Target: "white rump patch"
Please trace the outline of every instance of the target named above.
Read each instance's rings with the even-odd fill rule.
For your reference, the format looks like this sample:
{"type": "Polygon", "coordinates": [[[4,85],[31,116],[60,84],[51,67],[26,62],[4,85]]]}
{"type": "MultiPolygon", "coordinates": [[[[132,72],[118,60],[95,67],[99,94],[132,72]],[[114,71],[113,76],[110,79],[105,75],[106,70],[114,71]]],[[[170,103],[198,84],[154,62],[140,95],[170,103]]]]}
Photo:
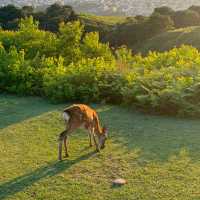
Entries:
{"type": "Polygon", "coordinates": [[[66,121],[64,122],[68,122],[70,118],[70,115],[68,113],[64,112],[63,115],[63,119],[66,121]]]}

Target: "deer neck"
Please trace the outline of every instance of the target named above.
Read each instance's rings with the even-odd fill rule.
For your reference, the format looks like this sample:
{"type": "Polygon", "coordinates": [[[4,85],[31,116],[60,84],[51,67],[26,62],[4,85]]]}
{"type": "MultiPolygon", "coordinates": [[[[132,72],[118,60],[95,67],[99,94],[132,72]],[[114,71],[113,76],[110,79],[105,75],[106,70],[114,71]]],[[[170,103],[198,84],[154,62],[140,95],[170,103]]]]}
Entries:
{"type": "Polygon", "coordinates": [[[95,132],[99,135],[102,135],[103,134],[103,130],[100,124],[97,124],[95,128],[95,132]]]}

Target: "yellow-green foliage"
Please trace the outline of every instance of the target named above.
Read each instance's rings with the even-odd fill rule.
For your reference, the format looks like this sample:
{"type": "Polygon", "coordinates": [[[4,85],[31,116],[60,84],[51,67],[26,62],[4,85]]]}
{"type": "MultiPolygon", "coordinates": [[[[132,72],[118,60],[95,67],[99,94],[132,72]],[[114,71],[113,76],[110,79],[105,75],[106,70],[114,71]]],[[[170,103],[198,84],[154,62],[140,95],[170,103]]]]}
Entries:
{"type": "Polygon", "coordinates": [[[78,22],[65,24],[61,24],[59,35],[43,31],[37,29],[38,25],[31,17],[21,21],[20,28],[17,32],[0,31],[1,50],[0,53],[0,90],[20,94],[26,94],[46,96],[55,101],[62,101],[99,102],[122,103],[129,105],[135,105],[145,111],[167,114],[194,116],[200,116],[200,54],[198,50],[190,46],[183,46],[180,48],[175,48],[168,52],[161,53],[151,52],[145,57],[138,55],[132,55],[131,51],[124,47],[119,48],[113,53],[108,44],[103,44],[99,42],[99,36],[97,32],[84,34],[84,27],[78,22]]]}
{"type": "Polygon", "coordinates": [[[129,98],[124,98],[130,103],[135,101],[138,105],[146,109],[151,109],[158,112],[175,114],[188,115],[200,115],[199,99],[200,85],[199,83],[200,79],[200,54],[197,49],[187,46],[183,46],[179,49],[175,48],[169,52],[161,53],[150,52],[148,56],[144,58],[136,55],[134,63],[130,66],[130,72],[126,77],[130,80],[129,85],[125,91],[124,89],[125,97],[127,94],[129,98]]]}
{"type": "Polygon", "coordinates": [[[70,64],[66,69],[63,65],[55,68],[50,68],[44,76],[44,86],[45,94],[52,99],[57,101],[59,100],[63,101],[64,100],[73,101],[71,100],[88,101],[99,101],[100,91],[102,82],[100,81],[103,74],[108,73],[113,71],[115,67],[115,61],[108,62],[104,60],[105,59],[100,57],[95,59],[83,59],[79,61],[79,62],[75,64],[70,64]]]}

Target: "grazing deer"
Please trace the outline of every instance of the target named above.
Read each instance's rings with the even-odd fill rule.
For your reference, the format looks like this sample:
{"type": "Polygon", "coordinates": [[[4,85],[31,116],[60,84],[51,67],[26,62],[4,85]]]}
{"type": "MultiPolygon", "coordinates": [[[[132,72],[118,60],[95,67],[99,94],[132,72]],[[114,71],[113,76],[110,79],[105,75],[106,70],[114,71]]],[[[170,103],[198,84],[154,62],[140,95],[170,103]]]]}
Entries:
{"type": "Polygon", "coordinates": [[[65,156],[68,157],[68,150],[67,146],[68,136],[74,131],[79,128],[83,126],[86,130],[88,130],[90,146],[92,146],[92,138],[93,138],[96,148],[98,152],[105,147],[105,142],[107,138],[107,130],[104,126],[103,129],[100,124],[98,116],[95,110],[94,110],[88,106],[83,104],[75,104],[71,106],[66,108],[63,113],[63,118],[65,122],[66,126],[66,130],[62,132],[59,136],[59,160],[62,160],[62,144],[64,141],[65,156]],[[98,138],[98,142],[95,137],[96,135],[98,138]]]}

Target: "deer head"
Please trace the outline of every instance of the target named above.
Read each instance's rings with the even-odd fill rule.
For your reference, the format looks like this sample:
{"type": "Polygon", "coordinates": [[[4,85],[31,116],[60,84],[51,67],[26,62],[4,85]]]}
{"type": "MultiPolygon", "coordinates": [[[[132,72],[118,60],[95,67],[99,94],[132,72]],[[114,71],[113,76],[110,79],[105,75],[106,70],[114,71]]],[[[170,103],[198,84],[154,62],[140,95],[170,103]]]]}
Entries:
{"type": "Polygon", "coordinates": [[[105,143],[108,136],[108,131],[106,127],[105,126],[102,128],[102,132],[103,133],[99,134],[99,145],[101,149],[104,149],[105,147],[105,143]]]}

